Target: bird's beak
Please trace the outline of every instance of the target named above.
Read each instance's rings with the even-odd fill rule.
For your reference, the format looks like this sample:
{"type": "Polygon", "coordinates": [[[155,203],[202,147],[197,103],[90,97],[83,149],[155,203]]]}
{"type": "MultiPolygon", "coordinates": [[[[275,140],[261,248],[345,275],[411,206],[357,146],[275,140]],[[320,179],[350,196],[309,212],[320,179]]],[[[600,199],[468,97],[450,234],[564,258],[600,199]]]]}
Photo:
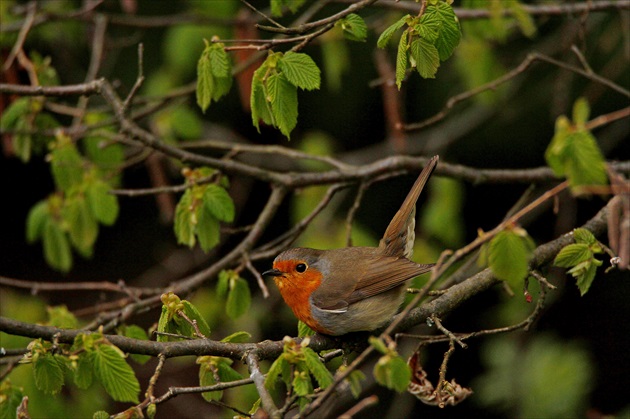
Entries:
{"type": "Polygon", "coordinates": [[[269,270],[262,273],[263,276],[273,276],[275,277],[284,275],[283,274],[283,272],[279,270],[274,268],[274,269],[269,270]]]}

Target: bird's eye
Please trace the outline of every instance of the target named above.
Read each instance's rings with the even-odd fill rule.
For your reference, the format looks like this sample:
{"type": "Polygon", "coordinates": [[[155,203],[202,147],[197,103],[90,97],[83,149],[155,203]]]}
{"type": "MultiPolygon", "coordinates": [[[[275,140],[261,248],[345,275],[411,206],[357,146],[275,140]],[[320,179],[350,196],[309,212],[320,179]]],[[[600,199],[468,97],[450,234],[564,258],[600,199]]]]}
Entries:
{"type": "Polygon", "coordinates": [[[300,263],[296,265],[295,269],[298,273],[302,273],[306,271],[307,267],[308,266],[304,263],[300,263]]]}

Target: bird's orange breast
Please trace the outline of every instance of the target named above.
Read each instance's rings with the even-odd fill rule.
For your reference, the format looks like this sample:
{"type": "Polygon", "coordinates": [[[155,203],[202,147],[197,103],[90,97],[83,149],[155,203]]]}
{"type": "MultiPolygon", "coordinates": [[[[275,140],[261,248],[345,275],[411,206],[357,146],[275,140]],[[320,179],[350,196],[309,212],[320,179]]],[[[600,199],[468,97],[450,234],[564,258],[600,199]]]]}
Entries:
{"type": "Polygon", "coordinates": [[[273,266],[286,274],[273,278],[285,302],[292,310],[297,318],[306,324],[312,329],[321,333],[329,333],[329,331],[319,324],[312,316],[309,298],[313,292],[321,285],[321,273],[314,271],[301,274],[294,273],[293,266],[284,266],[283,262],[279,262],[273,266]]]}

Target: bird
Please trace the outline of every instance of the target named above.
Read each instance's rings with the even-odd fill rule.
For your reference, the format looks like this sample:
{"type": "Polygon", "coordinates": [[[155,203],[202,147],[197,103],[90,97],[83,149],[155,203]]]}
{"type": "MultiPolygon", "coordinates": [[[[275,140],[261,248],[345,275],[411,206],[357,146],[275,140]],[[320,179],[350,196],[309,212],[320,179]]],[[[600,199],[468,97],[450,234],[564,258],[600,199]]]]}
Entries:
{"type": "Polygon", "coordinates": [[[407,283],[410,279],[430,271],[435,264],[418,264],[411,260],[415,235],[415,223],[416,201],[438,162],[440,156],[434,156],[428,162],[413,185],[398,211],[393,217],[377,247],[351,247],[323,250],[299,247],[284,251],[275,258],[271,269],[263,272],[263,276],[272,276],[285,302],[292,310],[296,317],[317,333],[333,336],[340,336],[352,332],[373,331],[389,323],[400,307],[403,301],[407,283]]]}

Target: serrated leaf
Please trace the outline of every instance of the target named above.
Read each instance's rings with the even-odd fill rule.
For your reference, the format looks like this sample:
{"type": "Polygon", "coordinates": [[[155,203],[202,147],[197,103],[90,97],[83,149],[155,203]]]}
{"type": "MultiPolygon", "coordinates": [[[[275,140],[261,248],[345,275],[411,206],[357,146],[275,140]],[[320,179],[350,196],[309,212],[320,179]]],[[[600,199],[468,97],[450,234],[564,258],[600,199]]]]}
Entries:
{"type": "Polygon", "coordinates": [[[231,67],[229,58],[224,48],[224,44],[220,43],[215,43],[210,46],[208,54],[210,65],[212,75],[218,78],[228,78],[231,74],[231,67]]]}
{"type": "Polygon", "coordinates": [[[95,347],[93,352],[94,374],[97,379],[103,386],[107,392],[115,401],[124,402],[138,403],[138,395],[140,391],[140,386],[133,370],[126,362],[122,353],[119,349],[113,346],[105,344],[102,344],[95,347]]]}
{"type": "MultiPolygon", "coordinates": [[[[167,307],[163,305],[161,309],[161,314],[158,323],[157,332],[162,333],[175,333],[176,325],[171,320],[169,316],[169,311],[167,307]]],[[[158,334],[156,338],[157,342],[165,342],[170,340],[168,336],[163,336],[165,335],[158,334]]]]}
{"type": "Polygon", "coordinates": [[[45,222],[43,234],[43,244],[45,260],[50,266],[62,272],[66,272],[69,271],[72,265],[72,255],[69,240],[58,224],[51,217],[45,222]]]}
{"type": "Polygon", "coordinates": [[[271,111],[273,115],[274,125],[290,140],[290,134],[297,124],[298,108],[297,87],[289,82],[282,73],[280,74],[274,74],[269,77],[267,83],[267,90],[271,103],[271,111]]]}
{"type": "Polygon", "coordinates": [[[82,196],[77,196],[66,199],[63,214],[68,227],[68,231],[71,244],[78,250],[89,255],[98,235],[98,225],[84,197],[82,196]]]}
{"type": "Polygon", "coordinates": [[[265,387],[269,389],[274,388],[275,384],[279,377],[283,374],[283,370],[289,366],[284,355],[285,354],[281,354],[272,364],[269,369],[265,378],[265,387]]]}
{"type": "Polygon", "coordinates": [[[186,245],[191,248],[195,245],[196,241],[194,233],[195,231],[194,209],[192,207],[192,202],[193,198],[191,189],[187,189],[182,196],[177,204],[175,212],[174,229],[178,243],[186,245]]]}
{"type": "Polygon", "coordinates": [[[412,40],[410,50],[411,56],[415,62],[415,65],[418,72],[423,78],[434,78],[439,66],[439,54],[435,46],[429,42],[421,38],[412,40]]]}
{"type": "Polygon", "coordinates": [[[441,1],[433,5],[427,6],[425,13],[422,17],[421,22],[435,21],[438,28],[438,35],[435,41],[434,45],[438,52],[440,61],[444,61],[450,57],[461,38],[461,32],[458,20],[450,4],[441,1]]]}
{"type": "Polygon", "coordinates": [[[47,200],[40,201],[31,208],[27,216],[26,223],[26,238],[27,242],[32,243],[41,238],[42,237],[45,225],[49,221],[50,215],[49,207],[47,200]]]}
{"type": "Polygon", "coordinates": [[[101,223],[109,226],[113,225],[117,218],[119,213],[118,197],[109,193],[110,187],[103,180],[96,180],[87,184],[86,193],[86,200],[89,206],[90,211],[96,220],[101,223]]]}
{"type": "Polygon", "coordinates": [[[397,52],[396,65],[396,84],[399,90],[405,77],[408,64],[408,34],[408,30],[405,30],[402,35],[400,39],[397,52]]]}
{"type": "Polygon", "coordinates": [[[202,54],[198,61],[197,68],[197,83],[196,96],[198,105],[204,113],[211,103],[214,86],[214,78],[212,73],[209,55],[207,54],[208,46],[202,54]]]}
{"type": "Polygon", "coordinates": [[[302,352],[304,355],[305,362],[309,370],[313,375],[319,384],[320,388],[324,389],[333,383],[334,379],[332,375],[321,360],[317,354],[311,349],[307,347],[302,348],[302,352]]]}
{"type": "Polygon", "coordinates": [[[579,187],[585,185],[602,185],[606,184],[607,180],[605,161],[601,152],[594,138],[590,132],[586,131],[579,131],[569,136],[568,141],[567,159],[565,165],[566,175],[573,190],[579,192],[579,187]]]}
{"type": "Polygon", "coordinates": [[[67,192],[72,187],[81,183],[83,179],[83,160],[76,147],[70,140],[58,139],[57,145],[50,154],[51,166],[54,181],[57,188],[62,191],[67,192]]]}
{"type": "Polygon", "coordinates": [[[512,229],[508,229],[500,232],[490,241],[488,252],[488,262],[494,276],[515,286],[526,277],[529,271],[528,263],[531,255],[531,247],[525,238],[512,229]]]}
{"type": "Polygon", "coordinates": [[[382,385],[399,392],[407,391],[406,390],[411,379],[411,370],[407,363],[400,356],[395,356],[385,355],[379,359],[375,366],[373,371],[375,379],[382,385]]]}
{"type": "MultiPolygon", "coordinates": [[[[217,378],[216,365],[211,362],[205,362],[200,365],[199,374],[199,386],[211,386],[217,384],[217,378]]],[[[217,401],[221,399],[224,392],[219,390],[217,391],[210,391],[202,393],[202,397],[207,401],[217,401]]]]}
{"type": "Polygon", "coordinates": [[[46,352],[37,357],[37,358],[33,363],[33,373],[36,387],[40,390],[47,394],[55,394],[60,391],[64,383],[63,369],[56,357],[49,352],[46,352]]]}
{"type": "Polygon", "coordinates": [[[209,184],[205,190],[203,196],[203,205],[219,220],[225,222],[232,222],[234,218],[235,212],[234,204],[232,198],[224,188],[216,184],[209,184]]]}
{"type": "Polygon", "coordinates": [[[226,304],[226,313],[230,318],[235,319],[246,313],[248,311],[251,304],[251,295],[249,286],[246,280],[239,278],[235,278],[231,282],[226,304]]]}
{"type": "Polygon", "coordinates": [[[186,316],[191,320],[197,321],[197,326],[202,334],[207,337],[210,335],[210,329],[205,319],[198,310],[193,304],[186,300],[182,300],[183,306],[183,311],[186,316]]]}
{"type": "Polygon", "coordinates": [[[60,328],[73,329],[78,328],[78,321],[75,315],[68,310],[67,306],[63,305],[58,305],[60,306],[47,307],[48,321],[48,325],[60,328]]]}
{"type": "Polygon", "coordinates": [[[319,89],[321,80],[320,74],[320,70],[310,56],[306,54],[289,51],[278,61],[278,66],[286,78],[287,81],[296,87],[307,90],[319,89]]]}
{"type": "Polygon", "coordinates": [[[590,263],[587,268],[582,274],[577,277],[577,285],[580,292],[581,296],[583,296],[587,293],[591,286],[596,274],[597,266],[599,266],[595,263],[590,263]]]}
{"type": "Polygon", "coordinates": [[[238,276],[234,271],[230,270],[223,270],[219,272],[216,290],[218,298],[226,298],[229,288],[230,279],[233,276],[238,276]]]}
{"type": "Polygon", "coordinates": [[[557,177],[563,176],[565,172],[564,164],[565,156],[564,158],[567,141],[570,131],[570,122],[566,116],[561,116],[556,119],[555,126],[555,132],[550,143],[545,152],[545,158],[547,163],[554,172],[557,177]]]}
{"type": "Polygon", "coordinates": [[[314,335],[316,332],[314,331],[308,326],[304,323],[302,321],[298,320],[298,337],[302,337],[301,338],[314,335]]]}
{"type": "Polygon", "coordinates": [[[384,30],[377,40],[377,44],[378,48],[384,48],[389,42],[395,32],[404,26],[408,18],[410,18],[410,15],[405,15],[400,19],[396,22],[384,30]]]}
{"type": "Polygon", "coordinates": [[[591,246],[597,243],[595,236],[588,230],[584,228],[577,228],[573,230],[574,240],[578,243],[583,243],[591,246]]]}
{"type": "Polygon", "coordinates": [[[367,36],[367,32],[368,28],[364,20],[358,14],[351,13],[344,18],[340,20],[337,24],[341,25],[342,31],[345,38],[353,41],[362,42],[366,40],[367,36]]]}
{"type": "Polygon", "coordinates": [[[74,381],[77,386],[81,389],[86,389],[90,387],[93,381],[93,361],[92,357],[91,352],[81,352],[78,356],[76,363],[76,368],[74,371],[74,381]]]}
{"type": "Polygon", "coordinates": [[[593,254],[588,245],[584,243],[576,243],[574,244],[570,244],[561,249],[554,259],[554,265],[559,267],[570,268],[575,266],[582,262],[592,259],[593,254]]]}
{"type": "Polygon", "coordinates": [[[300,372],[296,371],[294,377],[292,384],[294,391],[297,395],[302,397],[310,394],[313,392],[313,388],[312,384],[311,379],[308,373],[304,372],[300,372]]]}
{"type": "Polygon", "coordinates": [[[220,226],[219,222],[206,206],[203,206],[199,208],[197,215],[197,223],[195,227],[195,231],[201,247],[204,252],[207,252],[216,246],[220,240],[220,226]]]}
{"type": "Polygon", "coordinates": [[[261,120],[266,124],[271,125],[275,124],[271,112],[271,106],[267,99],[263,82],[263,78],[268,68],[264,63],[261,67],[256,70],[252,79],[252,83],[250,100],[250,104],[252,115],[252,120],[253,124],[260,134],[259,120],[261,120]]]}

